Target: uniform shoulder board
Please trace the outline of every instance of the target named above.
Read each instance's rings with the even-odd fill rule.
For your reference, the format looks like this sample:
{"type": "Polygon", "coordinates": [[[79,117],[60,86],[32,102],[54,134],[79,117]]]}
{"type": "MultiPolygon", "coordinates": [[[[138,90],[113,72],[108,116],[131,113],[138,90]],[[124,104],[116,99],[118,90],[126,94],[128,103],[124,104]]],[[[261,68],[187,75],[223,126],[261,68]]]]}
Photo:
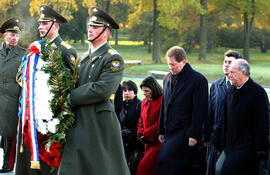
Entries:
{"type": "Polygon", "coordinates": [[[71,46],[65,42],[63,40],[61,43],[62,47],[63,46],[67,49],[71,49],[71,46]]]}
{"type": "Polygon", "coordinates": [[[112,49],[109,49],[108,52],[110,55],[114,55],[118,53],[114,50],[112,49]]]}

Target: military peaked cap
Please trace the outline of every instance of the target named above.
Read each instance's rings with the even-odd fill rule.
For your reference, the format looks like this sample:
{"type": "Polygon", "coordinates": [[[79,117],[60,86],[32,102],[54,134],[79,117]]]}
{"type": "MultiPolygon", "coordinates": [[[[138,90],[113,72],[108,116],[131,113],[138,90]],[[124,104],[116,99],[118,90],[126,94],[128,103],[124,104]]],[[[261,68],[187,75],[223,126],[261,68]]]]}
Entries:
{"type": "Polygon", "coordinates": [[[38,21],[38,22],[47,21],[52,21],[60,23],[67,23],[67,19],[65,18],[52,8],[46,5],[41,5],[39,9],[40,13],[40,17],[38,21]]]}
{"type": "Polygon", "coordinates": [[[2,34],[8,31],[15,33],[19,33],[23,30],[24,26],[24,24],[22,20],[18,18],[13,18],[9,19],[2,24],[0,30],[0,31],[2,34]]]}
{"type": "Polygon", "coordinates": [[[90,20],[88,24],[90,25],[99,26],[104,26],[115,29],[119,29],[119,26],[111,16],[104,11],[97,7],[93,7],[89,9],[90,20]]]}

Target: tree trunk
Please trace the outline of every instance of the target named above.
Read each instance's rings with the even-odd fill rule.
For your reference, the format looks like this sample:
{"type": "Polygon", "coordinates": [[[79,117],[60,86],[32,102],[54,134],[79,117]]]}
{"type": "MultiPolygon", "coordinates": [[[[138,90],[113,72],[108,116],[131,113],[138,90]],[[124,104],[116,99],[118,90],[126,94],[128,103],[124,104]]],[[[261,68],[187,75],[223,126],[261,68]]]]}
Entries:
{"type": "Polygon", "coordinates": [[[115,30],[115,45],[118,45],[118,30],[115,30]]]}
{"type": "Polygon", "coordinates": [[[85,43],[85,39],[84,35],[82,35],[81,40],[81,45],[84,45],[85,43]]]}
{"type": "Polygon", "coordinates": [[[252,26],[255,14],[255,0],[252,0],[251,3],[252,10],[251,13],[250,22],[249,20],[249,16],[247,12],[244,12],[244,59],[246,59],[248,61],[252,60],[250,58],[249,50],[250,46],[250,35],[252,28],[252,26]]]}
{"type": "Polygon", "coordinates": [[[153,0],[154,6],[154,16],[153,29],[154,33],[153,42],[153,50],[152,59],[154,63],[161,63],[160,52],[161,45],[160,34],[160,29],[159,22],[157,20],[158,13],[157,8],[157,0],[153,0]]]}
{"type": "Polygon", "coordinates": [[[244,14],[244,60],[245,58],[248,62],[250,60],[249,51],[250,42],[249,33],[250,32],[249,27],[249,23],[248,14],[246,11],[244,14]]]}
{"type": "Polygon", "coordinates": [[[201,5],[204,9],[205,10],[205,14],[201,14],[200,17],[200,42],[199,59],[201,61],[206,61],[207,44],[207,16],[206,12],[207,8],[207,0],[201,0],[201,5]]]}
{"type": "Polygon", "coordinates": [[[265,39],[266,33],[265,24],[262,30],[262,39],[260,44],[261,52],[262,53],[267,53],[267,49],[265,43],[265,39]]]}
{"type": "Polygon", "coordinates": [[[151,40],[152,32],[150,30],[149,34],[148,47],[148,53],[151,53],[151,40]]]}

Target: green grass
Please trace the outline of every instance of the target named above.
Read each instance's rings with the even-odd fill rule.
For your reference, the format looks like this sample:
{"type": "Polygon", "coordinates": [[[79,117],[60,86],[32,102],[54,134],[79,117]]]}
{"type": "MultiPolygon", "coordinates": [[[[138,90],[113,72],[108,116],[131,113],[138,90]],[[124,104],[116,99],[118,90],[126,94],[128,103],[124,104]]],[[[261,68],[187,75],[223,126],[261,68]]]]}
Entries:
{"type": "MultiPolygon", "coordinates": [[[[152,54],[147,52],[147,47],[142,46],[142,42],[122,40],[118,42],[121,45],[115,46],[114,41],[110,39],[109,43],[122,55],[125,60],[144,60],[144,66],[136,65],[126,65],[124,73],[130,75],[139,75],[146,76],[149,70],[154,70],[169,71],[166,63],[165,56],[165,52],[162,52],[161,55],[162,64],[153,64],[152,59],[152,54]]],[[[194,49],[191,54],[187,54],[187,60],[191,65],[194,69],[200,72],[205,75],[209,82],[211,82],[223,76],[224,76],[222,71],[223,55],[228,48],[218,48],[207,52],[207,61],[205,62],[198,61],[198,49],[194,49]]],[[[251,59],[250,63],[251,69],[251,78],[260,84],[266,86],[270,86],[270,53],[263,54],[257,49],[251,49],[250,51],[251,59]]],[[[81,45],[78,43],[73,44],[79,53],[80,56],[82,52],[87,51],[89,45],[81,45]]],[[[243,53],[241,49],[235,49],[241,53],[243,53]]]]}

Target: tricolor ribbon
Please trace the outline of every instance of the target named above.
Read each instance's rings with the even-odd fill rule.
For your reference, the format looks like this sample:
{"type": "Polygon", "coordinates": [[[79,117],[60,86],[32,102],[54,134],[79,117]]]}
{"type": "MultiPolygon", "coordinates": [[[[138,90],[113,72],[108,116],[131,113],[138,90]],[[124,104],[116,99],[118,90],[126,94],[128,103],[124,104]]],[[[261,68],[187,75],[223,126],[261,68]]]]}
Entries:
{"type": "MultiPolygon", "coordinates": [[[[40,169],[39,156],[38,146],[37,133],[35,119],[35,77],[37,64],[40,56],[40,50],[34,45],[32,45],[28,51],[28,54],[22,58],[22,96],[20,102],[20,106],[19,117],[21,117],[22,128],[22,132],[21,147],[22,149],[24,134],[27,134],[28,139],[29,137],[30,142],[31,164],[31,168],[34,169],[40,169]],[[26,122],[28,126],[28,128],[27,133],[24,133],[24,129],[26,122]]],[[[44,45],[44,42],[42,40],[38,42],[44,45]]]]}

